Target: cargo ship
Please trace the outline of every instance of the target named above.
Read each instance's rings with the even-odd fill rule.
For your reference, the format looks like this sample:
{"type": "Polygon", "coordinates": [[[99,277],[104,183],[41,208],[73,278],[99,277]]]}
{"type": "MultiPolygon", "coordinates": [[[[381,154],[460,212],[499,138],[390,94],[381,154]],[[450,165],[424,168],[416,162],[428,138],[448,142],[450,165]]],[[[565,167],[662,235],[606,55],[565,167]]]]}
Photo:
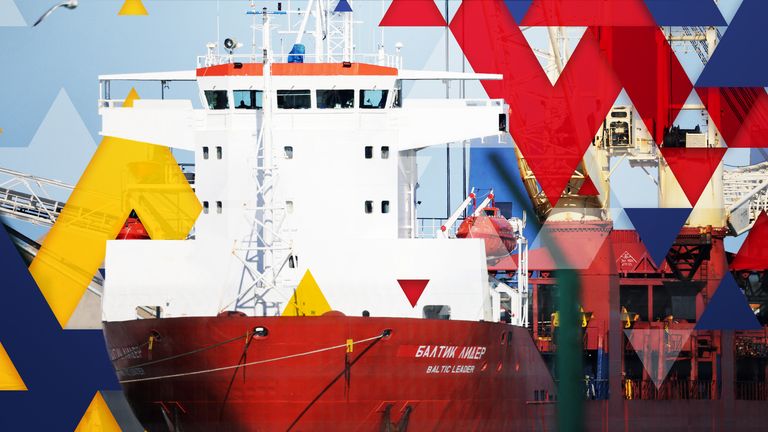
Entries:
{"type": "MultiPolygon", "coordinates": [[[[293,11],[257,9],[252,1],[253,53],[239,55],[240,44],[231,38],[224,42],[225,54],[212,42],[193,71],[100,75],[102,135],[153,143],[195,152],[194,188],[203,210],[187,240],[148,242],[137,217],[127,222],[124,239],[108,242],[102,305],[105,337],[115,369],[134,413],[148,431],[361,431],[509,431],[557,430],[558,273],[564,256],[580,272],[584,424],[587,430],[761,430],[765,421],[765,329],[745,332],[694,330],[695,324],[729,267],[722,239],[730,232],[725,215],[710,209],[691,217],[663,263],[655,264],[635,232],[616,230],[607,214],[609,157],[633,144],[632,127],[621,106],[613,111],[556,206],[546,201],[523,157],[517,153],[521,177],[552,246],[528,251],[525,215],[504,215],[493,191],[468,190],[464,202],[430,229],[419,213],[419,152],[432,146],[506,136],[508,108],[501,99],[416,99],[404,97],[402,87],[416,81],[501,80],[498,74],[404,70],[401,55],[378,52],[367,56],[354,52],[350,3],[321,1],[303,12],[299,37],[315,21],[314,54],[308,54],[299,39],[289,54],[275,54],[271,42],[272,20],[293,11]],[[182,80],[196,84],[202,109],[194,109],[191,100],[134,100],[130,109],[110,93],[115,82],[158,82],[162,87],[182,80]],[[256,28],[261,28],[261,49],[256,48],[256,28]],[[593,192],[586,193],[586,180],[594,181],[593,192]],[[739,340],[754,349],[739,351],[739,340]]],[[[660,181],[674,181],[661,166],[660,181]]],[[[668,196],[668,206],[681,196],[668,196]]]]}

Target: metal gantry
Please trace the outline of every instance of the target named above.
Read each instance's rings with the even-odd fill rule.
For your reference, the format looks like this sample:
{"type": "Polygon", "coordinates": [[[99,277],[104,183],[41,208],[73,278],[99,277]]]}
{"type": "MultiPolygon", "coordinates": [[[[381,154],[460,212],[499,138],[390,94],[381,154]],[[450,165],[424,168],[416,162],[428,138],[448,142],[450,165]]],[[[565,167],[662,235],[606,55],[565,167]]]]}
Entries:
{"type": "Polygon", "coordinates": [[[732,230],[738,235],[750,229],[761,212],[768,210],[768,161],[757,164],[724,171],[723,186],[724,201],[729,214],[729,224],[732,230]]]}
{"type": "Polygon", "coordinates": [[[55,180],[48,179],[0,167],[0,177],[5,179],[0,185],[0,214],[37,225],[49,227],[53,225],[63,209],[66,202],[52,196],[68,195],[73,189],[71,185],[55,180]]]}
{"type": "MultiPolygon", "coordinates": [[[[66,203],[65,201],[52,197],[67,195],[73,190],[73,186],[57,180],[48,179],[0,167],[0,178],[4,179],[0,185],[0,215],[45,227],[50,227],[56,222],[66,203]]],[[[41,247],[40,243],[27,237],[10,227],[5,227],[14,244],[19,250],[25,260],[29,263],[36,257],[41,247]]],[[[104,279],[98,274],[93,277],[88,290],[100,297],[103,292],[104,279]]]]}

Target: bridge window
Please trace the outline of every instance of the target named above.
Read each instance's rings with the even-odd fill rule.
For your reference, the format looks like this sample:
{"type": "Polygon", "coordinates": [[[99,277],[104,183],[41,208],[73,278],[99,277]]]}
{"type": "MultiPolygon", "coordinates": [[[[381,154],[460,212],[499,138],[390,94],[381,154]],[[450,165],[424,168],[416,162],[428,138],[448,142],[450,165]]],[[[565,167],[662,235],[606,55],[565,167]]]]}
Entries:
{"type": "Polygon", "coordinates": [[[279,109],[307,109],[311,108],[311,94],[310,90],[277,90],[277,104],[279,109]]]}
{"type": "Polygon", "coordinates": [[[370,214],[373,213],[373,201],[365,201],[365,212],[366,214],[370,214]]]}
{"type": "Polygon", "coordinates": [[[354,108],[354,90],[317,90],[317,107],[320,109],[339,109],[354,108]]]}
{"type": "Polygon", "coordinates": [[[234,90],[233,92],[235,107],[237,109],[242,109],[259,110],[263,108],[263,91],[259,90],[234,90]]]}
{"type": "Polygon", "coordinates": [[[223,149],[221,146],[217,146],[216,149],[217,160],[218,159],[222,159],[223,157],[223,149]]]}
{"type": "Polygon", "coordinates": [[[223,205],[222,201],[216,201],[216,209],[218,214],[221,214],[223,210],[223,205]]]}
{"type": "Polygon", "coordinates": [[[373,157],[373,146],[365,146],[365,147],[364,151],[365,159],[372,159],[373,157]]]}
{"type": "Polygon", "coordinates": [[[390,202],[385,200],[381,202],[381,212],[385,214],[389,213],[390,209],[390,202]]]}
{"type": "Polygon", "coordinates": [[[381,149],[381,158],[384,159],[388,159],[390,150],[389,146],[382,146],[381,149]]]}
{"type": "Polygon", "coordinates": [[[360,102],[359,106],[363,109],[381,109],[385,108],[388,94],[388,90],[360,90],[360,102]]]}
{"type": "Polygon", "coordinates": [[[205,90],[205,94],[209,109],[214,110],[221,110],[228,109],[229,107],[227,92],[226,90],[205,90]]]}
{"type": "Polygon", "coordinates": [[[204,214],[208,214],[209,212],[209,203],[208,201],[204,201],[203,204],[203,210],[204,214]]]}
{"type": "Polygon", "coordinates": [[[203,159],[209,159],[209,148],[206,146],[204,146],[203,149],[203,159]]]}

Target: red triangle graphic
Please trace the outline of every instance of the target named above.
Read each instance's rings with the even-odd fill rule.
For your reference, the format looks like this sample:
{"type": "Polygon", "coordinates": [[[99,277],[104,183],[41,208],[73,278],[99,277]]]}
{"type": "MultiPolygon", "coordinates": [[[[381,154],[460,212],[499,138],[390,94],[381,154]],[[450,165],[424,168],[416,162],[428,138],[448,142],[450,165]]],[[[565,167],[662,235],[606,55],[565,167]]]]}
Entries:
{"type": "Polygon", "coordinates": [[[731,264],[731,269],[735,271],[740,270],[761,270],[768,269],[768,215],[764,210],[759,215],[755,223],[731,264]]]}
{"type": "Polygon", "coordinates": [[[755,88],[726,87],[722,88],[695,88],[718,130],[722,135],[728,147],[747,148],[768,147],[768,94],[763,87],[755,88]]]}
{"type": "Polygon", "coordinates": [[[403,26],[407,27],[414,26],[422,26],[427,27],[434,26],[443,27],[447,25],[446,20],[440,12],[434,0],[393,0],[379,25],[380,27],[389,26],[403,26]]]}
{"type": "Polygon", "coordinates": [[[589,176],[586,176],[584,182],[579,190],[578,195],[585,196],[598,196],[599,192],[589,176]]]}
{"type": "Polygon", "coordinates": [[[597,0],[575,1],[543,0],[534,0],[522,21],[520,26],[600,26],[604,27],[615,26],[656,26],[655,21],[649,10],[641,0],[615,0],[611,1],[597,0]]]}
{"type": "Polygon", "coordinates": [[[500,1],[470,1],[462,2],[451,22],[451,31],[475,71],[504,74],[504,79],[499,81],[485,81],[481,83],[491,98],[504,99],[510,106],[508,124],[511,135],[540,186],[552,205],[556,205],[570,179],[620,92],[622,87],[600,48],[597,31],[586,31],[574,51],[567,65],[553,87],[538,59],[504,3],[500,1]],[[571,85],[578,81],[580,85],[571,85]]]}
{"type": "Polygon", "coordinates": [[[663,142],[665,130],[670,127],[679,114],[680,109],[691,93],[693,86],[674,52],[667,41],[666,34],[655,25],[650,27],[636,26],[601,28],[599,32],[601,49],[605,52],[606,57],[647,128],[657,144],[663,142]],[[626,49],[627,40],[631,42],[633,49],[626,49]]]}
{"type": "Polygon", "coordinates": [[[412,280],[402,280],[398,279],[398,283],[406,296],[413,308],[416,304],[424,291],[429,280],[414,279],[412,280]]]}
{"type": "Polygon", "coordinates": [[[662,148],[661,152],[674,175],[683,190],[691,205],[695,206],[701,195],[726,152],[727,148],[662,148]]]}

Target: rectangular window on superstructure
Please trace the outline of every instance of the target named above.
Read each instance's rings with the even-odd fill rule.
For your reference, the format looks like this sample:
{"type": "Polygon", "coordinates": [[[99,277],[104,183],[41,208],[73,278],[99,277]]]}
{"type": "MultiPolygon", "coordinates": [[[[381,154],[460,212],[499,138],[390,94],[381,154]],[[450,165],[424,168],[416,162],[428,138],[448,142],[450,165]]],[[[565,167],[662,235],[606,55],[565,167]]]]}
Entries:
{"type": "Polygon", "coordinates": [[[203,150],[203,159],[207,160],[208,158],[209,160],[209,148],[206,146],[204,146],[202,150],[203,150]]]}
{"type": "Polygon", "coordinates": [[[381,212],[385,214],[389,213],[390,209],[390,202],[386,200],[381,202],[381,212]]]}
{"type": "Polygon", "coordinates": [[[226,90],[205,90],[205,95],[209,110],[220,110],[229,109],[228,96],[226,90]]]}
{"type": "Polygon", "coordinates": [[[372,159],[373,157],[373,147],[371,146],[366,146],[364,150],[365,159],[372,159]]]}
{"type": "Polygon", "coordinates": [[[365,212],[366,214],[370,214],[373,213],[373,201],[365,201],[365,212]]]}
{"type": "Polygon", "coordinates": [[[363,109],[384,109],[386,106],[387,98],[388,94],[388,90],[360,90],[360,100],[359,107],[363,109]]]}
{"type": "Polygon", "coordinates": [[[434,319],[449,320],[451,315],[451,310],[450,306],[446,305],[428,305],[423,307],[423,317],[426,319],[434,319]]]}
{"type": "Polygon", "coordinates": [[[234,105],[236,109],[240,109],[259,110],[263,108],[263,91],[259,90],[233,90],[234,105]]]}
{"type": "Polygon", "coordinates": [[[389,146],[382,146],[381,149],[381,158],[384,159],[388,159],[390,150],[389,146]]]}
{"type": "Polygon", "coordinates": [[[216,155],[219,160],[223,158],[223,149],[221,146],[217,146],[216,149],[216,155]]]}
{"type": "Polygon", "coordinates": [[[311,91],[307,89],[308,90],[277,90],[277,104],[279,109],[307,109],[311,108],[311,91]]]}
{"type": "Polygon", "coordinates": [[[294,150],[292,146],[285,146],[284,149],[284,154],[286,159],[293,159],[293,154],[294,150]]]}
{"type": "Polygon", "coordinates": [[[204,201],[203,204],[203,210],[204,214],[208,214],[209,212],[209,203],[208,201],[204,201]]]}
{"type": "Polygon", "coordinates": [[[216,209],[218,214],[221,214],[223,210],[223,205],[222,201],[216,201],[216,209]]]}
{"type": "Polygon", "coordinates": [[[322,109],[343,109],[354,108],[354,90],[316,90],[317,102],[317,108],[322,109]]]}

